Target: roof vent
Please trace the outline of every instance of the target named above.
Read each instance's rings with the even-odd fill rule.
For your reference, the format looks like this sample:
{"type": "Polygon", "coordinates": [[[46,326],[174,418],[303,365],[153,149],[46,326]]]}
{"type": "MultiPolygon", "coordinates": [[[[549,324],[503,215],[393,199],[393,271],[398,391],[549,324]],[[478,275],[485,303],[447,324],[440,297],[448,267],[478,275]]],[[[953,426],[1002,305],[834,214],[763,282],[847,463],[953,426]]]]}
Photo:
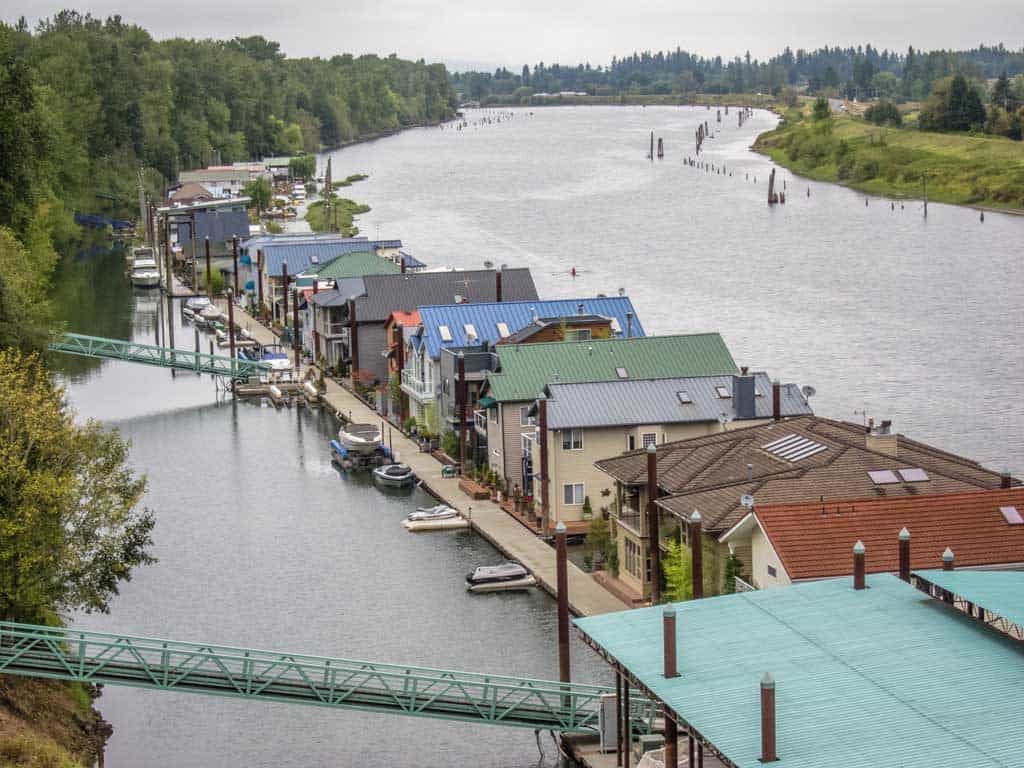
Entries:
{"type": "Polygon", "coordinates": [[[827,447],[808,438],[794,433],[767,444],[762,449],[776,456],[791,462],[796,462],[814,455],[827,449],[827,447]]]}

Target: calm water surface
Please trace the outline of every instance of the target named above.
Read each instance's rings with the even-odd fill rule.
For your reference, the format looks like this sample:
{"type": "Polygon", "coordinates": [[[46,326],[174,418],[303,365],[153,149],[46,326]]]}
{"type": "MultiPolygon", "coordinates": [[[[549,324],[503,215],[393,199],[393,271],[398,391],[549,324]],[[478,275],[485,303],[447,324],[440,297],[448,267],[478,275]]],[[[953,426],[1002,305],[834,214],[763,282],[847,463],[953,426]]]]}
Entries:
{"type": "MultiPolygon", "coordinates": [[[[703,156],[733,175],[710,174],[684,165],[698,120],[713,120],[714,112],[676,108],[566,108],[517,112],[514,119],[467,129],[423,129],[335,153],[335,174],[370,172],[371,178],[348,191],[374,208],[361,222],[365,234],[402,237],[409,250],[432,265],[479,266],[484,260],[531,267],[542,297],[628,292],[650,333],[721,330],[739,362],[816,387],[818,413],[859,421],[864,410],[914,436],[979,459],[997,469],[1024,471],[1024,406],[1019,396],[1023,219],[989,214],[981,225],[974,212],[932,204],[926,222],[916,201],[894,212],[886,201],[784,175],[790,203],[770,209],[764,204],[769,163],[746,148],[773,119],[760,113],[739,130],[732,114],[703,156]],[[666,160],[645,161],[649,130],[665,138],[666,160]]],[[[493,548],[470,534],[411,536],[397,522],[426,495],[384,495],[363,478],[341,476],[329,463],[326,444],[337,427],[322,411],[279,410],[224,399],[211,379],[126,364],[63,359],[70,399],[82,417],[104,418],[133,441],[132,461],[151,479],[145,503],[156,511],[156,565],[140,570],[113,603],[111,615],[77,617],[81,627],[192,640],[543,677],[557,676],[554,604],[543,594],[468,596],[460,579],[472,566],[498,558],[493,548]]],[[[539,759],[531,732],[107,687],[99,706],[115,727],[108,766],[531,766],[539,759]]],[[[123,257],[115,254],[68,261],[57,290],[71,330],[152,341],[164,309],[123,280],[123,257]]],[[[574,675],[581,680],[606,680],[605,669],[588,650],[575,644],[574,675]]],[[[195,337],[175,309],[175,345],[191,349],[195,337]]]]}
{"type": "MultiPolygon", "coordinates": [[[[555,298],[627,290],[649,334],[720,330],[738,362],[818,389],[812,404],[821,415],[861,422],[863,411],[911,436],[982,461],[990,467],[1024,472],[1024,407],[1021,345],[1024,340],[1024,217],[988,214],[982,224],[976,211],[932,204],[926,221],[919,201],[907,201],[904,208],[836,186],[809,182],[780,169],[777,179],[786,182],[787,205],[766,206],[768,159],[747,150],[757,134],[773,126],[774,116],[760,111],[740,129],[732,109],[701,157],[732,175],[719,175],[684,166],[699,121],[715,126],[715,110],[668,107],[566,107],[515,111],[515,118],[454,131],[451,127],[418,130],[333,153],[335,175],[364,172],[371,177],[346,191],[374,209],[360,221],[364,234],[401,237],[411,252],[433,265],[479,266],[484,260],[531,268],[541,296],[555,298]],[[650,130],[665,139],[665,160],[646,161],[650,130]]],[[[498,112],[469,111],[470,122],[498,112]]]]}

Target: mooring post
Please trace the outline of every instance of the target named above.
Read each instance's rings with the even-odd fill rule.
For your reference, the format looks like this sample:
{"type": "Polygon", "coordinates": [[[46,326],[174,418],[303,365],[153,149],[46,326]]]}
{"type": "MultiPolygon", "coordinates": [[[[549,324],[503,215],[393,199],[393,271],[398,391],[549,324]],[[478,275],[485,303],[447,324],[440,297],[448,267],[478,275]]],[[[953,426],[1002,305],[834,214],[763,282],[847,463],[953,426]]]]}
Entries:
{"type": "Polygon", "coordinates": [[[910,533],[905,526],[898,534],[899,548],[898,546],[899,560],[899,578],[909,583],[911,574],[910,563],[910,533]]]}
{"type": "Polygon", "coordinates": [[[702,528],[702,516],[696,509],[690,519],[688,534],[690,540],[691,556],[691,590],[693,599],[703,598],[703,581],[702,558],[703,551],[702,528]]]}
{"type": "Polygon", "coordinates": [[[293,344],[295,363],[295,375],[299,376],[301,361],[301,351],[302,347],[301,338],[299,330],[299,298],[300,294],[298,285],[296,284],[293,305],[293,344]]]}
{"type": "Polygon", "coordinates": [[[466,472],[466,445],[464,424],[466,407],[467,391],[465,375],[465,360],[463,351],[458,351],[457,356],[456,415],[458,422],[457,426],[458,434],[458,449],[459,471],[463,476],[466,472]]]}
{"type": "Polygon", "coordinates": [[[283,287],[282,292],[283,300],[283,304],[281,320],[282,328],[287,327],[288,317],[288,291],[289,279],[287,262],[282,262],[282,283],[283,287]]]}
{"type": "Polygon", "coordinates": [[[632,729],[630,711],[630,704],[629,681],[628,677],[623,675],[623,718],[620,730],[622,732],[623,746],[623,757],[622,764],[623,768],[630,768],[631,756],[631,741],[632,729]]]}
{"type": "Polygon", "coordinates": [[[647,501],[648,553],[651,565],[650,583],[652,604],[659,604],[661,597],[661,587],[660,544],[658,510],[656,503],[658,494],[657,475],[657,450],[656,445],[649,445],[647,449],[647,501]]]}
{"type": "Polygon", "coordinates": [[[558,647],[560,682],[569,683],[571,679],[570,664],[568,583],[567,572],[567,547],[566,540],[567,530],[564,522],[559,521],[555,528],[556,548],[557,621],[558,627],[558,647]]]}
{"type": "Polygon", "coordinates": [[[621,669],[617,664],[615,670],[616,692],[616,766],[621,768],[622,764],[623,751],[622,710],[623,683],[621,669]]]}
{"type": "Polygon", "coordinates": [[[257,253],[257,304],[258,308],[257,313],[257,318],[261,314],[264,306],[263,281],[263,250],[258,248],[257,253]]]}
{"type": "Polygon", "coordinates": [[[206,291],[212,299],[212,275],[211,258],[209,237],[207,235],[204,239],[205,254],[206,274],[204,278],[205,282],[206,291]]]}

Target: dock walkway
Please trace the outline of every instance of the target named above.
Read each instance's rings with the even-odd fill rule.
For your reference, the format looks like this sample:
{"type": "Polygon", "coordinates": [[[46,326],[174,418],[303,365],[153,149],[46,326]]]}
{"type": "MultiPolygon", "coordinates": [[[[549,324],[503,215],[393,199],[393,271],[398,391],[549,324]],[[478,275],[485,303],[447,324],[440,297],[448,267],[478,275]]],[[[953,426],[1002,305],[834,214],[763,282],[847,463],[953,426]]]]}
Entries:
{"type": "MultiPolygon", "coordinates": [[[[425,488],[442,501],[458,510],[471,520],[472,528],[510,558],[518,561],[531,571],[545,590],[555,596],[556,575],[555,550],[494,503],[480,500],[471,500],[458,489],[458,478],[442,478],[442,465],[429,454],[420,452],[417,445],[403,434],[399,428],[391,425],[391,442],[397,460],[410,466],[425,488]]],[[[595,581],[592,577],[570,561],[568,565],[569,607],[577,616],[588,616],[623,610],[630,607],[595,581]]],[[[382,417],[343,387],[328,378],[324,400],[332,408],[357,422],[378,423],[382,417]]],[[[235,308],[236,323],[249,330],[260,343],[277,343],[277,336],[241,309],[235,308]]],[[[414,535],[437,535],[423,533],[414,535]]]]}

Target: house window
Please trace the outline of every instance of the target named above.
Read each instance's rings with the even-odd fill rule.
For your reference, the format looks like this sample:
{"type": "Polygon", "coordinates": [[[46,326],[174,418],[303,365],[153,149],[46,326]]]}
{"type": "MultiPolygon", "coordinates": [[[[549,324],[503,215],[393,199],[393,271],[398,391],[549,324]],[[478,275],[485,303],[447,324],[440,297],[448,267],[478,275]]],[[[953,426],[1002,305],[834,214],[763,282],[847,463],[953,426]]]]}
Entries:
{"type": "Polygon", "coordinates": [[[533,436],[529,434],[521,434],[521,449],[524,455],[530,455],[532,451],[533,436]]]}
{"type": "Polygon", "coordinates": [[[626,570],[637,579],[641,579],[641,564],[643,561],[639,544],[632,539],[626,538],[624,541],[625,563],[626,570]]]}
{"type": "Polygon", "coordinates": [[[488,409],[489,419],[491,423],[498,424],[498,411],[497,407],[488,409]]]}
{"type": "Polygon", "coordinates": [[[588,341],[592,339],[592,333],[591,329],[573,329],[565,331],[565,341],[588,341]]]}
{"type": "Polygon", "coordinates": [[[582,505],[584,502],[584,483],[575,483],[573,484],[567,484],[563,485],[563,500],[565,505],[582,505]]]}
{"type": "Polygon", "coordinates": [[[642,445],[644,449],[646,449],[651,446],[655,446],[657,443],[657,433],[643,433],[642,438],[642,445]]]}
{"type": "Polygon", "coordinates": [[[777,573],[777,572],[774,566],[768,565],[767,567],[767,571],[768,575],[772,577],[776,577],[777,573]]]}
{"type": "Polygon", "coordinates": [[[581,450],[583,447],[583,431],[580,429],[562,430],[562,450],[581,450]]]}
{"type": "Polygon", "coordinates": [[[522,406],[520,409],[520,426],[534,426],[536,422],[534,417],[529,415],[530,406],[522,406]]]}

